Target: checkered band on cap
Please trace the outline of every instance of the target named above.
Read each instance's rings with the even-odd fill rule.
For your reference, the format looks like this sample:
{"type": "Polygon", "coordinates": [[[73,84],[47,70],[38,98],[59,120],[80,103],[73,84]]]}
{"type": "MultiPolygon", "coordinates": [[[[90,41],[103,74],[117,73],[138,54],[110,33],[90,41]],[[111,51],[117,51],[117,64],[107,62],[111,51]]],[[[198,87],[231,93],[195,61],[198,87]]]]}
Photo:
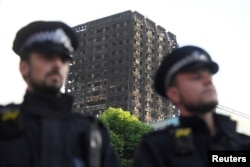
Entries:
{"type": "Polygon", "coordinates": [[[41,51],[59,53],[59,54],[68,58],[72,52],[73,53],[77,48],[78,44],[78,40],[76,34],[72,28],[66,24],[62,22],[58,21],[39,21],[39,20],[30,23],[20,29],[16,34],[16,36],[13,42],[13,46],[12,48],[14,52],[22,58],[25,58],[29,52],[30,51],[41,51]]]}
{"type": "Polygon", "coordinates": [[[174,64],[173,65],[169,70],[166,75],[165,80],[165,88],[167,88],[169,86],[171,79],[175,73],[179,71],[180,69],[189,64],[195,62],[208,62],[210,61],[208,57],[204,54],[197,51],[196,51],[191,54],[181,59],[174,64]]]}
{"type": "Polygon", "coordinates": [[[42,43],[48,41],[50,41],[56,44],[61,44],[67,49],[71,52],[75,51],[74,50],[74,48],[72,46],[71,41],[64,31],[60,28],[59,28],[54,31],[46,31],[37,33],[28,38],[24,43],[20,49],[21,50],[25,48],[30,46],[35,43],[42,43]]]}

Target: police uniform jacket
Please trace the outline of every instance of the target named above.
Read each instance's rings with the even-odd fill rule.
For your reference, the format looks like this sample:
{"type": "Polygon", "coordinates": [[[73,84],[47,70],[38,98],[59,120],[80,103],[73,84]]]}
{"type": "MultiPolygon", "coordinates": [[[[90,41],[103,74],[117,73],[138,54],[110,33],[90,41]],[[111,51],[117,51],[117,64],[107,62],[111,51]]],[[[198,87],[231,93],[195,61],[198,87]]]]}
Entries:
{"type": "Polygon", "coordinates": [[[174,126],[170,126],[162,130],[151,132],[143,136],[139,144],[134,157],[133,167],[183,167],[196,166],[203,167],[207,166],[207,156],[208,150],[245,150],[247,145],[249,149],[249,144],[250,138],[244,135],[242,135],[236,132],[236,123],[230,120],[228,117],[220,115],[214,114],[215,123],[217,128],[217,132],[215,136],[211,136],[207,126],[204,121],[197,117],[180,117],[180,125],[175,127],[174,126]],[[183,135],[175,135],[179,133],[183,135]]]}
{"type": "Polygon", "coordinates": [[[0,129],[0,166],[3,167],[80,167],[91,167],[91,158],[98,162],[98,158],[91,150],[90,143],[91,130],[94,124],[95,124],[101,135],[100,162],[101,167],[119,167],[119,162],[116,155],[110,145],[110,140],[107,131],[100,122],[91,117],[82,116],[82,115],[71,112],[72,103],[72,99],[70,96],[63,94],[57,95],[47,95],[27,92],[21,105],[13,105],[1,106],[0,110],[1,114],[0,129]]]}

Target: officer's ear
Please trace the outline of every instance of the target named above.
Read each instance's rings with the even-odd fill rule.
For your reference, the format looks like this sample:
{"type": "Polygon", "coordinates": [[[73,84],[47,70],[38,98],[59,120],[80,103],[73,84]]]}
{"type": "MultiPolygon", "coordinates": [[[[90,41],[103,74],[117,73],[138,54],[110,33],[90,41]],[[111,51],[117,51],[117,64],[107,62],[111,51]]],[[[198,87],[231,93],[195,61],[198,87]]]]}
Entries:
{"type": "Polygon", "coordinates": [[[29,73],[29,67],[30,69],[29,64],[26,60],[20,60],[19,66],[19,70],[21,74],[25,81],[29,73]]]}
{"type": "Polygon", "coordinates": [[[172,79],[169,86],[166,91],[166,95],[174,104],[178,104],[180,100],[180,97],[179,92],[177,78],[175,74],[172,79]]]}
{"type": "Polygon", "coordinates": [[[178,104],[180,100],[179,92],[178,88],[174,86],[172,86],[168,87],[168,89],[166,90],[166,94],[169,99],[175,104],[178,104]]]}

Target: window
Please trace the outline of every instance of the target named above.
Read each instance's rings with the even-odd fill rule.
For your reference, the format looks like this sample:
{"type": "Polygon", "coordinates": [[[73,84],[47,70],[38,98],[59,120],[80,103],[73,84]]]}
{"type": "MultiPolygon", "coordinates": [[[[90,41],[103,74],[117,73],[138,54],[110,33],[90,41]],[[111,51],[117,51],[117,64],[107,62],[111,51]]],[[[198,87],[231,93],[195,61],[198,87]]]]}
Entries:
{"type": "Polygon", "coordinates": [[[103,32],[103,28],[100,28],[95,31],[98,33],[103,32]]]}
{"type": "Polygon", "coordinates": [[[98,51],[102,48],[101,47],[100,45],[96,47],[97,52],[98,51]]]}
{"type": "Polygon", "coordinates": [[[138,59],[134,59],[134,60],[136,64],[140,64],[140,61],[138,59]]]}

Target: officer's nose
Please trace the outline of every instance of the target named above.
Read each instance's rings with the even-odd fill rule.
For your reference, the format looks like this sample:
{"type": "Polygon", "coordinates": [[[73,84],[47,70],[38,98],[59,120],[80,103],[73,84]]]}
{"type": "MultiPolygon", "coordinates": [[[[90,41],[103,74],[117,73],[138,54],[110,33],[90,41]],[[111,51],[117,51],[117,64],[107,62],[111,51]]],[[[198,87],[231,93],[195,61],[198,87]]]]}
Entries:
{"type": "Polygon", "coordinates": [[[52,55],[51,62],[53,65],[53,66],[60,67],[65,64],[65,62],[60,56],[54,55],[53,57],[52,55]]]}
{"type": "Polygon", "coordinates": [[[205,85],[209,85],[212,84],[212,76],[211,72],[207,71],[204,71],[203,76],[203,80],[205,85]]]}

